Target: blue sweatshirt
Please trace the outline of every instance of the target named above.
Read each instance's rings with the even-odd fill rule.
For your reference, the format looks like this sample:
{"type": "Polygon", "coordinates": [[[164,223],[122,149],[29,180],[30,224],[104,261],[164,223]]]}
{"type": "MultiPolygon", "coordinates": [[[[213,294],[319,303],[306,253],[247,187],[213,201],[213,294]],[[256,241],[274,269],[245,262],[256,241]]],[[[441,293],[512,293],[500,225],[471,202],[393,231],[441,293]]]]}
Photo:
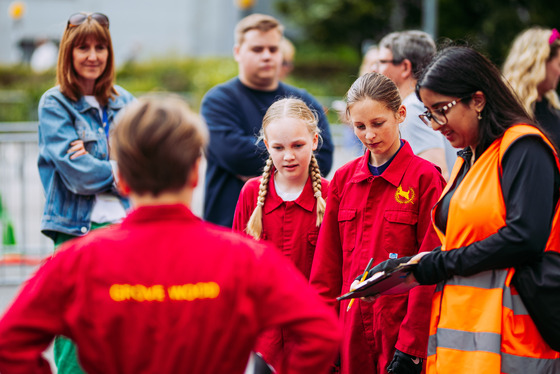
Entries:
{"type": "Polygon", "coordinates": [[[278,88],[273,91],[260,91],[245,87],[237,77],[229,81],[214,87],[204,97],[201,106],[201,113],[208,126],[210,133],[210,140],[206,154],[207,162],[203,219],[227,227],[231,227],[236,204],[241,190],[247,177],[253,177],[261,174],[268,154],[263,143],[255,144],[262,125],[262,120],[269,106],[279,99],[287,97],[298,97],[318,113],[322,140],[315,155],[322,173],[324,177],[330,172],[334,148],[328,123],[321,104],[304,90],[296,88],[280,82],[278,88]]]}

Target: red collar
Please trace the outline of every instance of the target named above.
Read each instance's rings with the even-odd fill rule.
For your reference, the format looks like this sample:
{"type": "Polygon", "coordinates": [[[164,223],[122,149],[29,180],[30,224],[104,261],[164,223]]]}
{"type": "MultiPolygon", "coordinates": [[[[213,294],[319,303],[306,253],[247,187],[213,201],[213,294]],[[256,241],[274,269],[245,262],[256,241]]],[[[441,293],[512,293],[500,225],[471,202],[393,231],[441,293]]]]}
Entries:
{"type": "MultiPolygon", "coordinates": [[[[294,202],[300,206],[304,209],[311,212],[313,210],[315,203],[315,199],[312,187],[311,178],[309,176],[301,194],[294,202]]],[[[266,196],[264,208],[264,213],[267,214],[271,212],[286,202],[282,200],[277,193],[274,185],[274,181],[271,179],[268,184],[267,196],[266,196]]],[[[271,175],[274,175],[274,169],[271,173],[271,175]]]]}
{"type": "MultiPolygon", "coordinates": [[[[398,187],[408,166],[412,160],[414,155],[408,142],[404,139],[404,144],[386,170],[379,176],[387,181],[396,187],[398,187]]],[[[352,183],[359,183],[373,176],[368,167],[368,163],[370,155],[370,151],[368,149],[365,154],[359,160],[357,170],[351,180],[352,183]]]]}
{"type": "Polygon", "coordinates": [[[186,205],[178,203],[180,204],[141,206],[130,211],[123,221],[122,225],[133,224],[141,222],[156,221],[164,221],[179,220],[196,222],[201,220],[200,218],[196,217],[186,205]]]}

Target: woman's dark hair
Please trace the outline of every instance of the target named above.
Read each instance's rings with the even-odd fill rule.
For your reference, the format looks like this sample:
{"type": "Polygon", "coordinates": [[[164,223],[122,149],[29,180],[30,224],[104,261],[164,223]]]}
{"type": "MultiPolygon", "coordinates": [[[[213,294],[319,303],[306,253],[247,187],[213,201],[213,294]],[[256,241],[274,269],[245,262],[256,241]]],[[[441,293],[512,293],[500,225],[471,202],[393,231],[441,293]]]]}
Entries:
{"type": "Polygon", "coordinates": [[[481,114],[476,155],[482,154],[494,140],[502,136],[506,129],[518,123],[526,123],[534,126],[546,134],[541,127],[537,125],[523,107],[518,98],[504,78],[499,70],[490,60],[470,47],[458,46],[450,46],[437,53],[421,74],[416,87],[416,94],[422,101],[419,90],[424,87],[442,95],[463,98],[462,102],[467,106],[471,96],[477,91],[483,92],[486,100],[486,104],[481,114]]]}

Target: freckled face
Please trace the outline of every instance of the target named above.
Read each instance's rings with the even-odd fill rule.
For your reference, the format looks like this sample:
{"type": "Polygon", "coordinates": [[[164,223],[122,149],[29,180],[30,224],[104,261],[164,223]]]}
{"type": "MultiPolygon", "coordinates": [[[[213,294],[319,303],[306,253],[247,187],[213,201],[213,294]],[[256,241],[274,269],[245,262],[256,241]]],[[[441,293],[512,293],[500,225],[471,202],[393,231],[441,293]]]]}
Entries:
{"type": "Polygon", "coordinates": [[[310,133],[305,122],[303,120],[295,118],[280,118],[269,123],[265,130],[265,144],[275,167],[278,173],[277,177],[284,183],[289,185],[300,186],[306,182],[309,174],[309,165],[313,151],[317,149],[318,141],[318,135],[310,133]]]}
{"type": "Polygon", "coordinates": [[[391,158],[398,150],[400,146],[400,140],[399,125],[404,119],[406,115],[406,110],[403,105],[396,113],[387,107],[385,103],[369,99],[365,99],[352,104],[349,108],[350,117],[352,121],[355,134],[360,140],[371,152],[370,162],[376,166],[380,166],[391,158]]]}

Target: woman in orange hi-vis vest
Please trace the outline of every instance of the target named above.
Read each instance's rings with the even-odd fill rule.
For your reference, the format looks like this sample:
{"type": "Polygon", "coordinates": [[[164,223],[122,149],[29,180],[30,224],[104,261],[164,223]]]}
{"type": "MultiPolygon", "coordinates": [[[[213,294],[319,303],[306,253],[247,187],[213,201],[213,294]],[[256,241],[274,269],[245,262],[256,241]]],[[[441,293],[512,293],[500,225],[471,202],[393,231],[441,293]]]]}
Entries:
{"type": "Polygon", "coordinates": [[[526,112],[497,69],[487,58],[467,47],[449,47],[439,52],[425,70],[417,85],[417,93],[427,110],[420,116],[427,125],[440,132],[457,148],[462,148],[447,186],[432,212],[433,222],[443,246],[417,256],[420,260],[412,275],[421,284],[438,284],[433,299],[427,365],[427,373],[479,374],[510,373],[560,373],[560,354],[549,347],[538,331],[516,289],[515,266],[537,260],[544,251],[560,251],[560,214],[558,204],[560,185],[558,153],[546,136],[526,112]]]}

